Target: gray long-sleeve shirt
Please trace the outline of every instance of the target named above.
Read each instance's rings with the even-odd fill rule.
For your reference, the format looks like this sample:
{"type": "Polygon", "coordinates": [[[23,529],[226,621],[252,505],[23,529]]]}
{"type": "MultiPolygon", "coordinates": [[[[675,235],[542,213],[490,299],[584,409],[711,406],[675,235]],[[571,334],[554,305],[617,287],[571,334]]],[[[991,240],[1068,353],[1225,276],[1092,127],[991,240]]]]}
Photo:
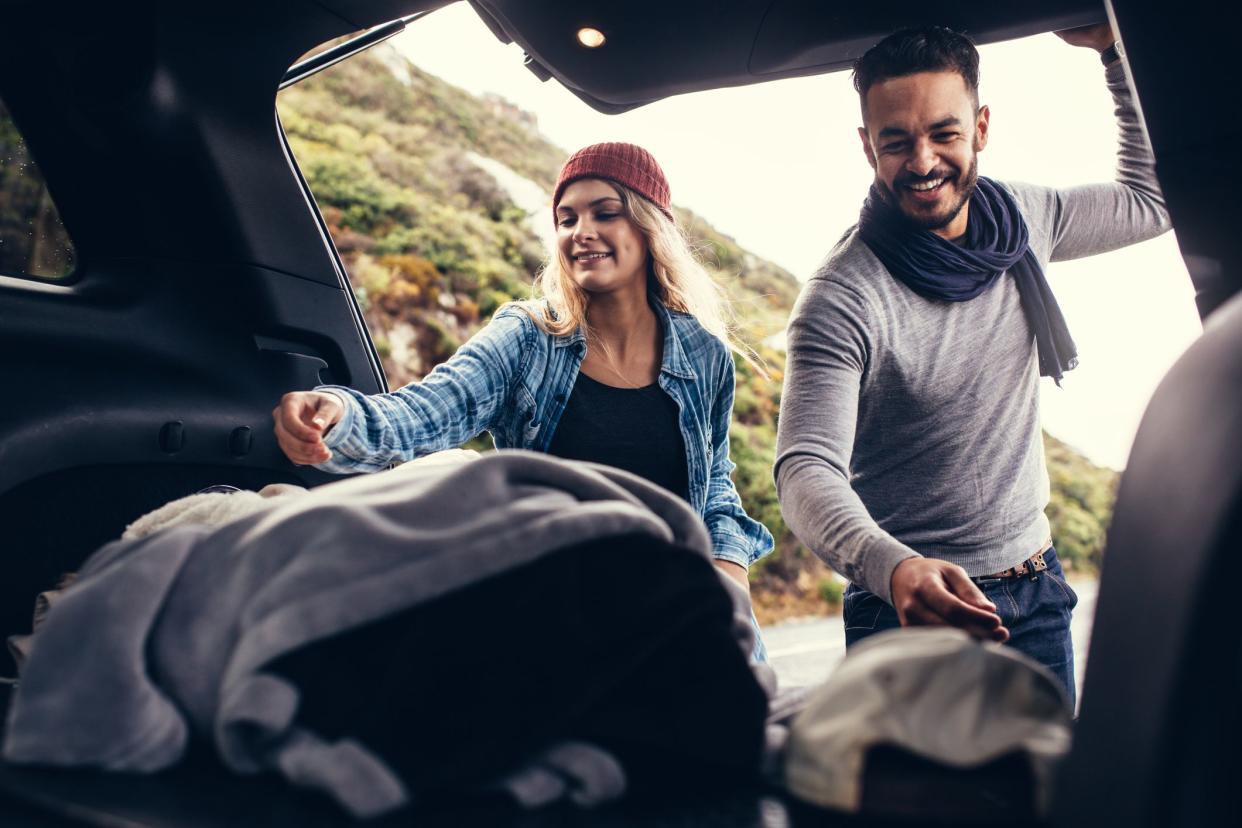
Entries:
{"type": "MultiPolygon", "coordinates": [[[[1044,510],[1050,496],[1040,428],[1037,353],[1013,278],[1002,278],[973,301],[952,302],[923,298],[892,276],[852,228],[804,287],[791,317],[774,474],[785,521],[804,544],[846,577],[889,601],[891,573],[902,560],[919,554],[960,564],[972,576],[1003,570],[1033,555],[1050,534],[1044,510]]],[[[1031,246],[1042,264],[1093,255],[1154,237],[1170,226],[1155,176],[1153,159],[1129,92],[1121,64],[1106,70],[1121,130],[1116,182],[1062,189],[1007,183],[1027,220],[1031,246]]]]}

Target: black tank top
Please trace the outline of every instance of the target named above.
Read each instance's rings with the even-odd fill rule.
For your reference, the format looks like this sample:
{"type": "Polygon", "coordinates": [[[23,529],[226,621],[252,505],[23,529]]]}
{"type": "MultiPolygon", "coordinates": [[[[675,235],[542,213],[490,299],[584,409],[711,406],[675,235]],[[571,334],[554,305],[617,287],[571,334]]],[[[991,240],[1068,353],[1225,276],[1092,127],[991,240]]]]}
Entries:
{"type": "Polygon", "coordinates": [[[688,476],[686,450],[679,424],[679,406],[657,384],[635,389],[620,388],[603,384],[580,372],[548,449],[549,454],[563,458],[590,461],[627,470],[688,500],[688,476]]]}

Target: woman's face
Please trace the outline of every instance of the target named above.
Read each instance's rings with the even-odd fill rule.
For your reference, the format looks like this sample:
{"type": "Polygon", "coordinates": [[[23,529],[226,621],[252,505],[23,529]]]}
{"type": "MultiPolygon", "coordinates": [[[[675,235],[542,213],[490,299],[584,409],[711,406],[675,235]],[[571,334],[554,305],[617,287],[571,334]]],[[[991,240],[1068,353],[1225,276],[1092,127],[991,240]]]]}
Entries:
{"type": "Polygon", "coordinates": [[[597,294],[637,288],[646,289],[648,246],[640,229],[626,216],[619,193],[612,184],[602,179],[586,178],[572,182],[564,191],[561,200],[556,206],[557,244],[575,282],[588,293],[597,294]]]}

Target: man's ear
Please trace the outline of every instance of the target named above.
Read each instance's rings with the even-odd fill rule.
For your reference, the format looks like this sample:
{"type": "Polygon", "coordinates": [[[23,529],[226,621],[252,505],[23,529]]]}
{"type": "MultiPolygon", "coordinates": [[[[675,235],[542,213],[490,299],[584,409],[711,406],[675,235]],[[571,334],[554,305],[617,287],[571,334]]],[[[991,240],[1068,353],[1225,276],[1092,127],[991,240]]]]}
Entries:
{"type": "Polygon", "coordinates": [[[983,105],[979,109],[976,120],[975,131],[975,146],[974,148],[976,152],[983,150],[987,145],[990,111],[987,105],[983,105]]]}
{"type": "Polygon", "coordinates": [[[869,164],[873,170],[876,169],[877,164],[874,152],[872,147],[865,127],[858,127],[858,134],[861,140],[863,146],[863,150],[869,164]]]}

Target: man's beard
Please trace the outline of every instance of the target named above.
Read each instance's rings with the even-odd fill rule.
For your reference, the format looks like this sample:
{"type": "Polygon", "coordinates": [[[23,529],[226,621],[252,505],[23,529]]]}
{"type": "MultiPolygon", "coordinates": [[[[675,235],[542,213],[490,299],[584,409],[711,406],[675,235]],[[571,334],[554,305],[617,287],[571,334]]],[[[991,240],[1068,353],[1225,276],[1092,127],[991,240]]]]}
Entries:
{"type": "Polygon", "coordinates": [[[942,229],[954,221],[968,202],[977,187],[977,153],[972,155],[970,165],[964,177],[955,170],[953,175],[945,175],[948,171],[941,167],[926,176],[902,176],[894,182],[895,186],[902,187],[908,184],[943,177],[951,179],[958,192],[958,198],[946,211],[935,214],[929,214],[925,212],[914,212],[907,208],[901,199],[882,181],[876,178],[875,185],[881,196],[890,206],[894,207],[914,225],[924,230],[933,231],[942,229]]]}

